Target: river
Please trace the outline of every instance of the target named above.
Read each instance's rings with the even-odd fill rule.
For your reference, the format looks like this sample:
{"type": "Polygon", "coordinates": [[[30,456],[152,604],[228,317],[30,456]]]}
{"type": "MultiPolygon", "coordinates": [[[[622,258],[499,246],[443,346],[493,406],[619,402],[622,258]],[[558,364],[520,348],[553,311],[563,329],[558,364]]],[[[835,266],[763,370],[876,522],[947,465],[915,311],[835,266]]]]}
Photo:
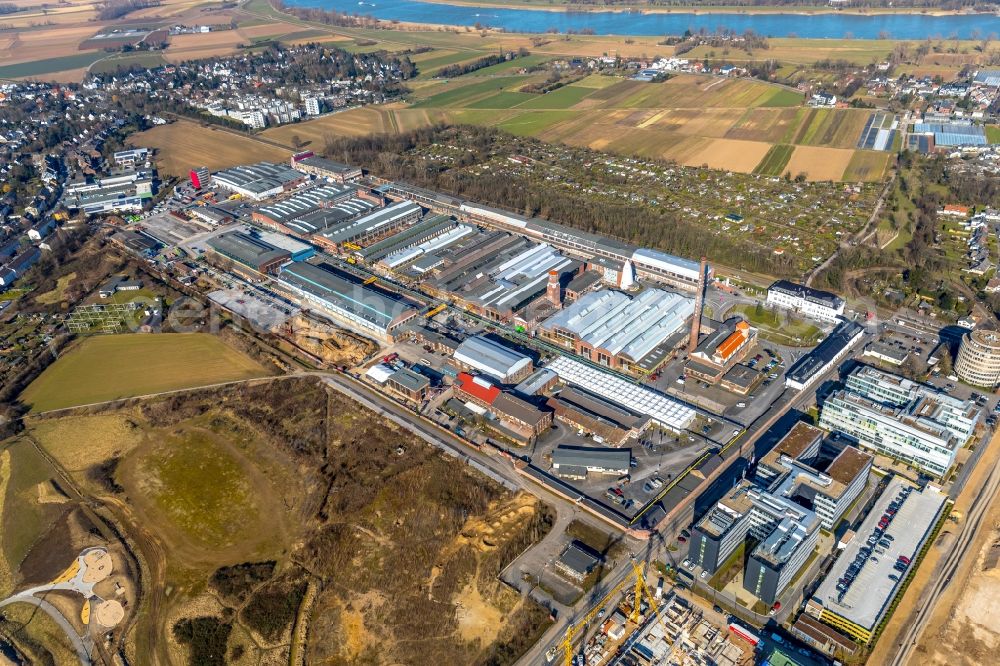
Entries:
{"type": "Polygon", "coordinates": [[[328,9],[355,14],[370,15],[380,19],[419,23],[457,25],[482,25],[519,32],[543,33],[553,27],[560,31],[590,29],[599,34],[632,35],[676,35],[688,30],[728,28],[740,32],[748,30],[771,37],[797,36],[804,38],[843,38],[874,39],[886,32],[891,38],[911,40],[957,36],[966,39],[1000,33],[1000,16],[989,14],[936,16],[900,13],[875,15],[829,13],[812,15],[771,13],[725,14],[662,13],[639,14],[604,11],[582,12],[555,12],[525,9],[501,9],[431,3],[414,0],[376,0],[369,2],[346,0],[286,0],[287,4],[328,9]]]}

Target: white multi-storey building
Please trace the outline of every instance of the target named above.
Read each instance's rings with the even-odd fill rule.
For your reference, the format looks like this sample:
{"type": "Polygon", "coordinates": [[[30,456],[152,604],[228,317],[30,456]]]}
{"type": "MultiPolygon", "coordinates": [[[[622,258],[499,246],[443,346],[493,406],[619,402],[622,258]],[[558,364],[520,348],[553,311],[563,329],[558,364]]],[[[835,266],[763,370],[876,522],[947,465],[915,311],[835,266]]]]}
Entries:
{"type": "Polygon", "coordinates": [[[866,448],[913,465],[935,476],[944,476],[953,464],[958,450],[967,444],[981,418],[981,411],[972,401],[959,399],[922,384],[863,365],[848,376],[845,388],[835,393],[824,402],[821,413],[820,427],[842,432],[866,448]]]}
{"type": "Polygon", "coordinates": [[[267,126],[267,122],[263,113],[258,110],[249,110],[245,111],[235,112],[238,119],[245,124],[256,129],[262,129],[267,126]]]}
{"type": "Polygon", "coordinates": [[[766,305],[780,308],[793,310],[808,317],[830,321],[834,321],[843,315],[845,304],[844,300],[832,293],[815,289],[802,285],[783,280],[779,280],[769,287],[766,301],[766,305]]]}

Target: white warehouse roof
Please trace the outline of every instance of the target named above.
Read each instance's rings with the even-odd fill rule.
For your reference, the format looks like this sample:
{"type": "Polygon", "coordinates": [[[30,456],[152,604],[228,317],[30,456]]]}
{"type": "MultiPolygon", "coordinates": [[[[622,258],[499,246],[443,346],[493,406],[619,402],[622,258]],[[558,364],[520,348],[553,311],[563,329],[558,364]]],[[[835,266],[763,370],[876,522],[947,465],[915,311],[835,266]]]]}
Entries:
{"type": "Polygon", "coordinates": [[[545,367],[557,373],[562,381],[581,387],[636,413],[648,416],[665,427],[678,432],[689,427],[696,415],[696,411],[692,408],[668,397],[661,393],[632,383],[621,378],[570,358],[560,356],[545,367]]]}
{"type": "Polygon", "coordinates": [[[639,248],[632,254],[632,261],[639,265],[645,265],[682,276],[694,281],[699,280],[700,262],[686,259],[655,250],[644,248],[639,248]]]}
{"type": "Polygon", "coordinates": [[[621,354],[638,362],[682,327],[694,311],[694,300],[675,293],[649,288],[634,297],[619,291],[602,291],[590,292],[542,324],[547,328],[558,327],[574,334],[594,348],[604,349],[614,355],[621,354]]]}
{"type": "Polygon", "coordinates": [[[387,365],[381,363],[372,366],[366,373],[366,376],[379,384],[384,384],[395,371],[393,368],[387,365]]]}
{"type": "Polygon", "coordinates": [[[479,336],[473,336],[462,342],[457,348],[453,356],[455,360],[479,371],[504,381],[531,364],[531,359],[487,338],[479,336]]]}

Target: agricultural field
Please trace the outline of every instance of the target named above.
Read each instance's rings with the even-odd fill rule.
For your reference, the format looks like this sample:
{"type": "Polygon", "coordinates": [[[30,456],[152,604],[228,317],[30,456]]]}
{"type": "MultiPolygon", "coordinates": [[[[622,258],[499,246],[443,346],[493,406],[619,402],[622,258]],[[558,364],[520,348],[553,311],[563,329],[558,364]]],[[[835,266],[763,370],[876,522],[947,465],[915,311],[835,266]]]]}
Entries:
{"type": "MultiPolygon", "coordinates": [[[[881,180],[888,159],[861,155],[854,159],[856,167],[847,172],[861,133],[873,112],[853,109],[817,109],[802,107],[802,93],[759,81],[679,74],[663,83],[648,83],[595,74],[543,94],[522,92],[526,85],[543,81],[546,73],[523,76],[479,76],[474,72],[445,82],[435,81],[415,86],[408,107],[401,104],[352,110],[319,119],[265,131],[264,135],[289,145],[295,135],[313,147],[325,145],[327,138],[352,137],[370,133],[397,133],[440,122],[496,126],[517,135],[622,154],[671,160],[686,166],[700,166],[746,173],[755,172],[776,145],[844,149],[828,154],[836,159],[821,169],[809,159],[810,151],[802,152],[795,166],[810,166],[801,170],[809,179],[881,180]]],[[[770,174],[785,164],[770,164],[764,172],[770,174]]],[[[788,148],[784,148],[783,158],[792,159],[788,148]]]]}
{"type": "Polygon", "coordinates": [[[34,78],[43,77],[49,79],[52,74],[68,71],[82,71],[108,55],[102,51],[91,51],[72,55],[55,57],[4,65],[0,65],[0,78],[16,79],[21,78],[34,78]]]}
{"type": "Polygon", "coordinates": [[[869,181],[878,180],[882,178],[889,166],[892,154],[882,151],[855,151],[843,174],[843,180],[848,182],[869,181]]]}
{"type": "Polygon", "coordinates": [[[822,180],[829,180],[834,181],[841,180],[857,151],[800,145],[796,147],[786,166],[786,170],[793,176],[804,174],[807,180],[817,181],[822,180]]]}
{"type": "MultiPolygon", "coordinates": [[[[146,605],[125,642],[130,659],[152,655],[161,663],[191,664],[226,663],[288,663],[292,654],[304,655],[307,663],[351,663],[363,656],[372,663],[512,663],[548,627],[547,611],[498,582],[498,573],[512,558],[548,531],[552,518],[548,508],[530,495],[510,492],[310,378],[276,378],[265,385],[227,387],[144,401],[121,410],[30,419],[25,433],[70,474],[82,492],[116,509],[125,536],[145,562],[146,605]]],[[[42,468],[21,484],[30,484],[52,472],[42,468]]],[[[9,474],[0,456],[0,491],[9,474]]]]}
{"type": "Polygon", "coordinates": [[[447,66],[473,60],[482,57],[483,53],[465,50],[437,49],[412,56],[411,60],[418,66],[418,80],[432,79],[443,68],[447,66]]]}
{"type": "MultiPolygon", "coordinates": [[[[400,105],[393,104],[375,107],[362,107],[329,115],[316,120],[276,127],[263,131],[262,136],[268,139],[291,146],[295,136],[299,137],[305,147],[312,149],[322,149],[328,135],[337,137],[344,136],[353,137],[366,135],[372,133],[395,133],[401,131],[396,119],[396,110],[401,108],[400,105]]],[[[431,114],[434,110],[422,110],[425,125],[435,121],[431,114]]],[[[248,145],[246,150],[253,152],[254,148],[248,145]]],[[[418,122],[413,124],[422,125],[418,122]]]]}
{"type": "Polygon", "coordinates": [[[873,113],[868,110],[840,109],[814,108],[806,113],[793,140],[797,144],[830,148],[855,148],[866,123],[873,113]]]}
{"type": "Polygon", "coordinates": [[[166,391],[263,376],[267,374],[262,367],[213,336],[199,333],[186,334],[132,334],[108,335],[86,338],[66,352],[40,375],[20,396],[20,400],[37,412],[166,391]]]}
{"type": "Polygon", "coordinates": [[[821,60],[842,60],[862,66],[887,59],[892,49],[893,42],[888,40],[833,39],[815,40],[795,38],[772,38],[768,40],[769,49],[749,52],[734,48],[725,53],[724,49],[707,45],[698,46],[684,55],[693,60],[721,58],[736,64],[764,59],[773,59],[781,63],[802,64],[811,64],[821,60]]]}
{"type": "Polygon", "coordinates": [[[416,108],[440,108],[463,107],[471,103],[509,90],[514,91],[528,82],[528,77],[518,77],[514,76],[490,78],[483,80],[476,77],[467,76],[451,80],[449,89],[426,98],[415,102],[412,106],[416,108]]]}
{"type": "Polygon", "coordinates": [[[754,170],[756,174],[772,176],[782,176],[785,172],[785,168],[790,159],[795,147],[787,144],[779,144],[772,147],[754,170]]]}
{"type": "Polygon", "coordinates": [[[206,166],[213,170],[262,160],[283,161],[289,157],[292,148],[286,150],[230,131],[185,120],[181,120],[132,135],[128,140],[131,145],[147,147],[156,151],[157,166],[161,173],[179,177],[185,176],[193,166],[206,166]]]}
{"type": "MultiPolygon", "coordinates": [[[[120,27],[140,26],[153,28],[177,24],[213,24],[228,27],[231,21],[238,20],[239,29],[171,37],[170,45],[164,54],[169,61],[222,55],[235,52],[239,43],[249,44],[263,38],[283,38],[292,43],[309,37],[324,36],[344,40],[349,38],[332,36],[327,30],[303,31],[301,26],[292,23],[261,20],[218,7],[209,7],[199,0],[164,0],[160,5],[131,12],[124,18],[105,22],[96,18],[99,3],[88,0],[68,0],[57,5],[42,5],[36,2],[17,2],[23,11],[3,15],[5,30],[0,37],[0,78],[42,78],[49,80],[80,82],[92,64],[113,55],[98,47],[115,45],[113,41],[102,42],[92,39],[96,34],[120,27]]],[[[162,63],[140,59],[133,61],[148,65],[162,63]]]]}

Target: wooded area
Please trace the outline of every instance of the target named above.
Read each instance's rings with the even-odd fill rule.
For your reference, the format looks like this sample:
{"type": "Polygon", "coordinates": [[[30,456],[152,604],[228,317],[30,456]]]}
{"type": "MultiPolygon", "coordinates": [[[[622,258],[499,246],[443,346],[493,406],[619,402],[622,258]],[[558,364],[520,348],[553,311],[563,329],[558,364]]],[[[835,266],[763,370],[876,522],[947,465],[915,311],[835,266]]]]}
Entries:
{"type": "MultiPolygon", "coordinates": [[[[328,157],[345,163],[369,165],[374,174],[393,180],[398,180],[567,225],[576,228],[686,257],[707,256],[720,263],[747,270],[785,276],[794,274],[791,257],[774,254],[769,248],[751,247],[735,242],[727,235],[707,233],[696,224],[680,220],[670,209],[634,205],[626,201],[595,196],[586,198],[553,188],[545,181],[527,179],[508,173],[491,172],[479,174],[462,168],[481,163],[498,154],[516,156],[511,136],[497,129],[466,126],[449,127],[440,125],[399,135],[377,135],[354,139],[328,138],[325,151],[328,157]],[[462,147],[453,160],[436,162],[408,154],[412,150],[436,143],[462,147]]],[[[605,158],[601,153],[588,149],[565,147],[573,155],[566,160],[579,165],[605,158]]],[[[595,177],[594,188],[599,191],[603,183],[595,177]]]]}

